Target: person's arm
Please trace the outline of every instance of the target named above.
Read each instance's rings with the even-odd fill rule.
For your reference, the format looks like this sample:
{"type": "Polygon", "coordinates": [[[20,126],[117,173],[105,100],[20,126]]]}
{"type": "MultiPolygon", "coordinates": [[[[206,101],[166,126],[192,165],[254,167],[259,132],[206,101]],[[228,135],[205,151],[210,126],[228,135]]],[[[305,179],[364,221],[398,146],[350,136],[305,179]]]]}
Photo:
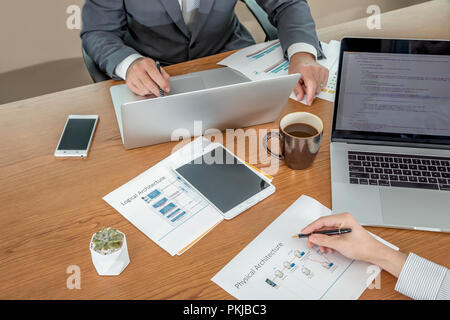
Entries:
{"type": "Polygon", "coordinates": [[[115,69],[117,65],[130,55],[139,53],[134,49],[125,45],[123,38],[125,34],[127,24],[125,7],[122,0],[87,0],[83,6],[82,15],[83,24],[80,36],[82,40],[82,44],[87,53],[104,72],[113,79],[119,79],[115,73],[115,69]]]}
{"type": "Polygon", "coordinates": [[[288,48],[292,45],[298,43],[306,43],[311,45],[318,51],[318,58],[324,57],[324,55],[317,36],[314,21],[312,17],[308,3],[304,0],[256,0],[257,3],[265,10],[268,15],[269,20],[277,29],[283,52],[287,53],[288,48]]]}
{"type": "Polygon", "coordinates": [[[320,218],[301,230],[302,233],[310,233],[319,230],[334,228],[351,228],[352,232],[347,234],[332,236],[317,234],[311,235],[308,239],[308,247],[319,245],[321,252],[336,250],[348,258],[365,261],[379,266],[386,271],[399,278],[395,290],[414,299],[450,299],[450,277],[448,274],[448,269],[425,259],[419,257],[411,253],[408,255],[390,248],[377,240],[373,237],[348,213],[342,214],[336,214],[320,218]]]}
{"type": "Polygon", "coordinates": [[[328,70],[316,62],[316,58],[325,58],[316,33],[315,24],[310,12],[309,6],[305,0],[257,0],[257,3],[267,12],[270,22],[277,28],[280,41],[283,51],[290,61],[289,73],[299,73],[302,75],[300,80],[294,90],[298,100],[302,100],[306,93],[306,104],[311,105],[315,96],[326,84],[328,80],[328,70]],[[315,48],[316,54],[312,52],[311,47],[315,48]]]}
{"type": "Polygon", "coordinates": [[[120,78],[124,80],[126,80],[127,76],[127,72],[129,68],[136,60],[140,58],[144,58],[145,57],[140,54],[132,54],[126,58],[116,66],[115,71],[114,73],[120,78]]]}
{"type": "Polygon", "coordinates": [[[318,53],[317,49],[313,46],[307,43],[295,43],[288,47],[287,52],[288,59],[291,60],[292,56],[295,54],[300,52],[309,53],[314,56],[315,60],[317,60],[318,53]]]}
{"type": "Polygon", "coordinates": [[[395,287],[395,290],[414,299],[427,300],[450,300],[450,276],[448,269],[423,258],[412,253],[410,253],[402,269],[395,287]]]}
{"type": "Polygon", "coordinates": [[[141,55],[134,49],[126,45],[123,40],[126,30],[127,25],[126,12],[124,5],[123,0],[87,0],[84,5],[82,14],[83,24],[81,35],[83,46],[88,54],[102,70],[112,78],[117,80],[121,79],[126,80],[127,85],[131,91],[142,96],[152,94],[159,96],[159,87],[166,92],[170,92],[169,76],[165,70],[161,67],[161,73],[156,69],[155,61],[150,58],[146,58],[141,55]]]}

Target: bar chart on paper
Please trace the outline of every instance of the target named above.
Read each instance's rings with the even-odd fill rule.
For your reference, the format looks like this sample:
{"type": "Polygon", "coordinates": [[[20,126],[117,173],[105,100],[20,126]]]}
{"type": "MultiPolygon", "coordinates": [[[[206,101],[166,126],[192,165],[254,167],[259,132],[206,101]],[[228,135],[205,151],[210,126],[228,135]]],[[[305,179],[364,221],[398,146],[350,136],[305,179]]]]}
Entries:
{"type": "MultiPolygon", "coordinates": [[[[260,80],[287,75],[289,71],[289,62],[286,58],[279,40],[275,40],[258,44],[242,49],[219,62],[219,64],[224,65],[239,71],[252,80],[260,80]]],[[[340,42],[333,40],[328,43],[321,42],[321,47],[326,58],[317,60],[318,63],[329,70],[329,75],[328,82],[324,84],[320,92],[317,97],[330,101],[334,101],[336,88],[337,73],[340,42]]],[[[290,97],[295,100],[298,100],[294,93],[290,97]]],[[[305,98],[301,101],[305,104],[305,98]]]]}
{"type": "Polygon", "coordinates": [[[282,72],[287,71],[289,68],[289,62],[286,60],[282,59],[273,65],[269,66],[268,68],[264,70],[264,73],[278,74],[282,72]]]}
{"type": "MultiPolygon", "coordinates": [[[[251,78],[256,77],[256,79],[264,79],[268,77],[282,75],[288,73],[289,61],[284,58],[282,51],[280,40],[275,40],[265,43],[256,45],[242,50],[241,55],[243,59],[241,62],[243,62],[245,66],[244,70],[239,70],[251,78]]],[[[236,69],[240,69],[238,66],[236,69]]]]}
{"type": "Polygon", "coordinates": [[[176,175],[172,173],[171,175],[167,175],[165,179],[146,195],[140,198],[147,203],[153,214],[157,215],[161,219],[173,227],[168,229],[170,232],[208,206],[208,203],[196,192],[176,175]]]}
{"type": "Polygon", "coordinates": [[[268,42],[268,44],[262,48],[256,51],[250,53],[245,56],[251,60],[257,60],[263,57],[272,52],[278,48],[281,48],[281,45],[279,40],[276,40],[272,42],[268,42]]]}

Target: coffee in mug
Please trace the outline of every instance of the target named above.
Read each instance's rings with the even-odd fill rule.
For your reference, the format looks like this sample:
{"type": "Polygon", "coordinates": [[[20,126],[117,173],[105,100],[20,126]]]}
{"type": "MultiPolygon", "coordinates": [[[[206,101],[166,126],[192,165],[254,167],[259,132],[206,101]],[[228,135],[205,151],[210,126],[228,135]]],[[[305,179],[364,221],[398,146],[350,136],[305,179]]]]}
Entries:
{"type": "Polygon", "coordinates": [[[266,135],[263,140],[263,144],[267,151],[274,156],[280,159],[284,159],[287,166],[293,169],[305,169],[311,165],[319,149],[321,140],[323,133],[323,123],[321,119],[315,115],[307,112],[295,112],[288,114],[281,118],[279,125],[279,132],[271,132],[266,135]],[[266,142],[273,137],[277,137],[280,142],[280,146],[281,154],[277,154],[271,151],[266,142]]]}

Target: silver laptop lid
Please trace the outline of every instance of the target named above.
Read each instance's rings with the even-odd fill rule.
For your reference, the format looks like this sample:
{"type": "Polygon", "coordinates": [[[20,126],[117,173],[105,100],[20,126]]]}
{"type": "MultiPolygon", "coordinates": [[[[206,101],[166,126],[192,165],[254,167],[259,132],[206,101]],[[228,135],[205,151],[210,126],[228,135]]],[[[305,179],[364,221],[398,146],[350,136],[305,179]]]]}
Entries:
{"type": "MultiPolygon", "coordinates": [[[[191,92],[239,83],[249,82],[250,80],[242,74],[227,67],[226,68],[222,68],[196,72],[186,74],[172,77],[170,82],[171,90],[168,95],[171,96],[177,95],[183,93],[191,92]]],[[[124,138],[122,116],[121,108],[124,105],[140,101],[150,100],[156,98],[154,95],[146,96],[139,96],[131,92],[125,84],[112,86],[110,89],[111,96],[115,111],[123,144],[124,142],[124,138]]]]}
{"type": "Polygon", "coordinates": [[[337,88],[334,110],[332,133],[332,141],[340,141],[358,143],[407,146],[450,149],[450,41],[412,40],[400,39],[344,38],[341,43],[337,88]]]}
{"type": "Polygon", "coordinates": [[[211,129],[223,130],[228,129],[241,128],[274,121],[279,115],[300,77],[300,74],[287,75],[274,78],[256,81],[251,81],[247,78],[227,68],[200,72],[172,78],[171,85],[174,92],[174,81],[186,77],[182,82],[192,83],[192,75],[200,76],[204,88],[197,88],[193,91],[181,92],[164,97],[139,101],[126,101],[130,97],[125,84],[110,88],[124,146],[128,149],[156,144],[200,135],[211,129]]]}

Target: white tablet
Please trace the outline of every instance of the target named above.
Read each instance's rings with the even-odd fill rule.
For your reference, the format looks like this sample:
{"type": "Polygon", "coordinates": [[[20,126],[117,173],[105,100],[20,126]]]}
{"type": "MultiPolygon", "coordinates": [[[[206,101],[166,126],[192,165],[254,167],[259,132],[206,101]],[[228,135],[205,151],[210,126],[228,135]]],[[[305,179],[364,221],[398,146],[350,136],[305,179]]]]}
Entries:
{"type": "Polygon", "coordinates": [[[175,169],[178,175],[210,202],[223,215],[225,219],[230,219],[234,217],[275,192],[275,188],[268,179],[240,160],[222,145],[217,143],[212,143],[203,155],[180,167],[175,169]]]}

